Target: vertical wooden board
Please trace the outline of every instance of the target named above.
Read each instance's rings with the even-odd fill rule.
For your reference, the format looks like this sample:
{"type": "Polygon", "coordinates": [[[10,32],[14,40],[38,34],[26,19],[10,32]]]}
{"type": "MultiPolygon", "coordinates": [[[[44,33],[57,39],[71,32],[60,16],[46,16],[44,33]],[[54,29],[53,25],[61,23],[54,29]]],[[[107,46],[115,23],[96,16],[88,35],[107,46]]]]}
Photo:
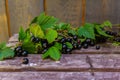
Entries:
{"type": "Polygon", "coordinates": [[[81,17],[82,13],[81,15],[82,11],[82,0],[46,0],[45,3],[45,10],[47,14],[54,16],[60,19],[60,21],[71,23],[73,26],[79,26],[81,23],[81,17]]]}
{"type": "Polygon", "coordinates": [[[0,43],[3,41],[7,41],[8,39],[8,29],[7,20],[6,13],[5,4],[5,0],[0,0],[0,43]]]}
{"type": "Polygon", "coordinates": [[[18,33],[20,25],[21,26],[22,26],[26,29],[30,23],[31,21],[34,17],[39,15],[41,11],[42,13],[43,9],[43,0],[8,0],[9,4],[10,19],[10,25],[12,34],[17,33],[18,33]]]}
{"type": "Polygon", "coordinates": [[[86,0],[86,21],[89,22],[96,22],[101,23],[106,20],[109,20],[114,24],[120,23],[120,14],[119,16],[120,12],[120,4],[119,6],[120,0],[86,0]]]}

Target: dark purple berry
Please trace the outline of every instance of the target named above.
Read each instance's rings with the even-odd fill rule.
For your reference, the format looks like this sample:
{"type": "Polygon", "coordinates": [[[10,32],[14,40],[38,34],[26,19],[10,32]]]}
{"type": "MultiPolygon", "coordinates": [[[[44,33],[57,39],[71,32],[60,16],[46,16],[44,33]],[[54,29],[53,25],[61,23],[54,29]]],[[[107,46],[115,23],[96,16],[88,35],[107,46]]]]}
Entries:
{"type": "Polygon", "coordinates": [[[62,46],[62,49],[66,49],[67,47],[66,43],[65,45],[64,43],[62,46]]]}
{"type": "Polygon", "coordinates": [[[77,48],[80,49],[82,48],[82,45],[80,43],[77,48]]]}
{"type": "Polygon", "coordinates": [[[77,40],[77,35],[74,35],[73,38],[75,40],[77,40]]]}
{"type": "Polygon", "coordinates": [[[28,56],[28,52],[24,50],[22,53],[23,58],[24,57],[27,57],[28,56]]]}
{"type": "Polygon", "coordinates": [[[67,42],[72,42],[72,39],[71,38],[67,38],[67,42]]]}
{"type": "Polygon", "coordinates": [[[99,50],[100,48],[100,46],[98,45],[96,45],[96,50],[99,50]]]}
{"type": "Polygon", "coordinates": [[[27,58],[23,58],[22,60],[22,64],[28,64],[29,63],[29,59],[27,58]]]}
{"type": "Polygon", "coordinates": [[[86,43],[84,43],[83,46],[84,49],[87,49],[88,48],[88,44],[86,43]]]}

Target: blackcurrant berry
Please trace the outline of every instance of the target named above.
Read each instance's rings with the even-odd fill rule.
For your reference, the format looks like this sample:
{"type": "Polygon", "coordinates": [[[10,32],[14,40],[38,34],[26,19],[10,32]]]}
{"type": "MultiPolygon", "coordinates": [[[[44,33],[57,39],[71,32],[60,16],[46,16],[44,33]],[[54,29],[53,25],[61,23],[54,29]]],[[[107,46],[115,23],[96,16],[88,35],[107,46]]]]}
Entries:
{"type": "Polygon", "coordinates": [[[90,44],[90,46],[94,46],[95,44],[95,42],[91,41],[90,44]]]}
{"type": "Polygon", "coordinates": [[[111,35],[113,33],[110,31],[106,31],[106,34],[111,35]]]}
{"type": "Polygon", "coordinates": [[[23,49],[21,48],[23,47],[19,46],[15,48],[14,52],[19,52],[19,51],[23,49]]]}
{"type": "Polygon", "coordinates": [[[62,49],[66,49],[67,47],[66,43],[65,45],[64,43],[62,46],[62,49]]]}
{"type": "Polygon", "coordinates": [[[60,41],[60,43],[65,43],[66,39],[67,38],[62,38],[60,41]]]}
{"type": "Polygon", "coordinates": [[[73,38],[75,40],[77,40],[77,35],[74,35],[73,38]]]}
{"type": "Polygon", "coordinates": [[[22,64],[28,64],[29,63],[29,59],[27,58],[23,58],[22,60],[22,64]]]}
{"type": "Polygon", "coordinates": [[[42,46],[43,48],[47,48],[48,47],[48,43],[43,43],[42,46]]]}
{"type": "Polygon", "coordinates": [[[84,43],[83,46],[84,49],[87,49],[88,48],[88,44],[86,43],[84,43]]]}
{"type": "Polygon", "coordinates": [[[89,44],[90,44],[91,40],[91,39],[88,38],[88,40],[87,38],[85,42],[89,44]]]}
{"type": "Polygon", "coordinates": [[[23,58],[24,57],[27,57],[28,56],[28,52],[24,50],[22,53],[23,58]]]}
{"type": "Polygon", "coordinates": [[[72,49],[68,48],[66,50],[67,53],[71,53],[72,49]]]}
{"type": "Polygon", "coordinates": [[[73,43],[73,45],[72,43],[73,49],[77,49],[78,45],[77,43],[73,43]]]}
{"type": "Polygon", "coordinates": [[[40,38],[36,37],[35,42],[35,43],[39,43],[40,42],[40,38]]]}
{"type": "Polygon", "coordinates": [[[31,38],[32,43],[33,42],[37,41],[36,40],[36,39],[33,35],[31,38]]]}
{"type": "Polygon", "coordinates": [[[67,38],[67,42],[72,42],[72,39],[71,38],[67,38]]]}
{"type": "Polygon", "coordinates": [[[77,48],[80,49],[82,48],[82,45],[80,43],[77,48]]]}
{"type": "Polygon", "coordinates": [[[100,48],[100,46],[98,44],[96,47],[96,50],[99,50],[100,48]]]}

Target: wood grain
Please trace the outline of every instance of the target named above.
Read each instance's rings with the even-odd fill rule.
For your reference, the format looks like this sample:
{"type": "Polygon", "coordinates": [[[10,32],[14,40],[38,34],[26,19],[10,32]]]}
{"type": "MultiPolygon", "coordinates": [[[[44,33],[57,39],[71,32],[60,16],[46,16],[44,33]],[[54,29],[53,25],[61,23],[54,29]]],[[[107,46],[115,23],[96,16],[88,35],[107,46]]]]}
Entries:
{"type": "Polygon", "coordinates": [[[60,19],[60,21],[61,21],[65,22],[70,23],[75,27],[75,26],[79,26],[81,24],[82,16],[81,18],[82,14],[82,0],[74,0],[76,1],[72,0],[46,0],[45,3],[46,1],[45,6],[46,4],[45,11],[46,13],[50,15],[54,16],[60,19]]]}
{"type": "Polygon", "coordinates": [[[120,0],[86,0],[86,21],[89,22],[96,22],[101,23],[106,20],[110,20],[113,24],[117,24],[120,23],[120,14],[119,16],[120,12],[120,4],[119,6],[120,0]]]}
{"type": "Polygon", "coordinates": [[[8,31],[8,27],[6,13],[5,4],[5,0],[0,0],[0,42],[7,41],[9,37],[8,31]]]}
{"type": "Polygon", "coordinates": [[[31,21],[34,17],[39,15],[41,11],[42,13],[43,9],[43,0],[21,0],[23,1],[19,0],[8,0],[9,5],[10,19],[11,24],[10,22],[11,32],[12,34],[17,33],[18,33],[20,25],[21,26],[25,27],[23,28],[26,29],[27,28],[31,21]]]}

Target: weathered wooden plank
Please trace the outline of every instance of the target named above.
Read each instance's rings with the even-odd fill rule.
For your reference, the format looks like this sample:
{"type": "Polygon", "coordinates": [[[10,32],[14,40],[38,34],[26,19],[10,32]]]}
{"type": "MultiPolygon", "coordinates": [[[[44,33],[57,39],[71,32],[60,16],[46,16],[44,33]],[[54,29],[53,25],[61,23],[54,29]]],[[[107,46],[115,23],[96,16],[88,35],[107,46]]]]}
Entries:
{"type": "Polygon", "coordinates": [[[20,80],[93,80],[91,79],[92,77],[89,72],[13,72],[15,73],[7,72],[3,72],[5,73],[1,72],[0,75],[0,80],[17,80],[15,79],[20,80]]]}
{"type": "Polygon", "coordinates": [[[110,68],[119,69],[120,71],[120,54],[115,54],[117,55],[112,54],[106,55],[108,54],[104,54],[102,55],[99,54],[95,55],[89,55],[89,56],[91,60],[91,64],[94,66],[92,67],[97,69],[98,68],[106,69],[109,68],[108,71],[110,68]]]}
{"type": "Polygon", "coordinates": [[[8,0],[9,4],[9,8],[10,18],[10,22],[11,32],[12,34],[17,33],[18,33],[20,25],[21,26],[22,26],[26,29],[31,21],[34,17],[40,14],[41,11],[42,13],[43,9],[43,0],[8,0]]]}
{"type": "Polygon", "coordinates": [[[94,78],[96,78],[93,80],[120,80],[120,72],[95,72],[94,78]]]}
{"type": "Polygon", "coordinates": [[[45,6],[45,12],[50,15],[54,16],[60,19],[60,21],[62,21],[70,23],[74,26],[78,26],[82,23],[81,22],[82,17],[81,19],[82,13],[82,0],[74,0],[76,1],[72,0],[46,0],[45,3],[46,1],[45,6]]]}
{"type": "Polygon", "coordinates": [[[96,22],[101,23],[106,20],[109,20],[114,24],[120,23],[120,14],[119,16],[120,12],[120,8],[118,7],[120,7],[119,2],[120,4],[120,0],[86,0],[86,21],[89,22],[96,22]]]}
{"type": "Polygon", "coordinates": [[[7,41],[9,36],[8,31],[7,19],[6,14],[5,1],[6,0],[0,0],[0,42],[5,41],[7,41]]]}
{"type": "Polygon", "coordinates": [[[82,55],[72,54],[70,56],[70,54],[62,56],[63,57],[59,60],[61,61],[53,61],[49,59],[43,60],[41,59],[41,55],[39,54],[31,54],[33,55],[29,55],[28,58],[30,62],[28,65],[23,65],[21,62],[23,58],[24,57],[15,57],[17,58],[1,61],[0,62],[0,71],[10,71],[14,72],[19,71],[78,71],[76,72],[81,71],[79,72],[83,71],[87,71],[89,68],[90,67],[88,63],[86,63],[86,55],[82,55]]]}

